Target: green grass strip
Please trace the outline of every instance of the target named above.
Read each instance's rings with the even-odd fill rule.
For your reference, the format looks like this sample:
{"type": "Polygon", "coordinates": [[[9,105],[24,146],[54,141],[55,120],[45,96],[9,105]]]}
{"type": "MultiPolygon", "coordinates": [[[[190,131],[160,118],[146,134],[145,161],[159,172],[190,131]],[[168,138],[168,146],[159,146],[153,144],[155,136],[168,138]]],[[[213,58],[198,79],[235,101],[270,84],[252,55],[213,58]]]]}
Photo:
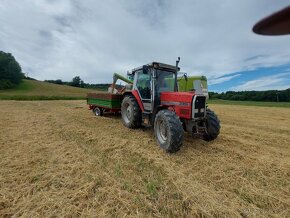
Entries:
{"type": "Polygon", "coordinates": [[[83,96],[34,96],[16,95],[9,96],[7,95],[3,95],[5,96],[0,96],[0,100],[13,100],[26,101],[30,101],[47,100],[84,100],[87,98],[83,96]]]}
{"type": "Polygon", "coordinates": [[[214,100],[209,100],[208,104],[215,104],[232,105],[250,106],[272,107],[277,107],[290,108],[290,102],[269,102],[251,101],[234,101],[228,100],[212,99],[214,100]]]}

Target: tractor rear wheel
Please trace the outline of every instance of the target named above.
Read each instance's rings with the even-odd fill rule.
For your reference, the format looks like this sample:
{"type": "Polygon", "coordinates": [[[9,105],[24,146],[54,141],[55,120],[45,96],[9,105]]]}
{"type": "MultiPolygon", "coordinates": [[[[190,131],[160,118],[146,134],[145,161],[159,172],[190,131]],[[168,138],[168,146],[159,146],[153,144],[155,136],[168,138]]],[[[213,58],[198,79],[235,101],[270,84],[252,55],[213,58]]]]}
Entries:
{"type": "Polygon", "coordinates": [[[217,138],[220,132],[220,127],[221,129],[220,122],[220,121],[217,116],[212,110],[208,109],[207,109],[206,126],[207,132],[203,135],[203,139],[206,141],[211,141],[217,138]]]}
{"type": "Polygon", "coordinates": [[[184,132],[182,124],[179,118],[175,113],[171,111],[166,109],[167,110],[162,110],[157,113],[154,124],[154,131],[156,139],[161,148],[165,150],[165,151],[169,153],[173,153],[178,151],[182,145],[184,132]]]}
{"type": "Polygon", "coordinates": [[[97,116],[102,116],[103,114],[103,112],[102,108],[96,107],[93,109],[93,113],[97,116]]]}
{"type": "Polygon", "coordinates": [[[132,129],[139,128],[141,125],[142,119],[141,114],[141,110],[136,100],[133,96],[125,96],[122,102],[121,109],[122,121],[125,126],[132,129]]]}

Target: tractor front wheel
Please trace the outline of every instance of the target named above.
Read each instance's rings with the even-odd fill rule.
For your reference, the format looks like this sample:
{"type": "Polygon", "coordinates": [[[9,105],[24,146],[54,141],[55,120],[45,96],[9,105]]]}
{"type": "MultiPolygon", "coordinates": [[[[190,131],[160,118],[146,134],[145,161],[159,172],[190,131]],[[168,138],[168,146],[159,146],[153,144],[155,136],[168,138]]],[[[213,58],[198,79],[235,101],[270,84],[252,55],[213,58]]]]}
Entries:
{"type": "Polygon", "coordinates": [[[162,110],[157,113],[154,124],[154,131],[156,139],[161,148],[165,150],[165,151],[169,153],[173,153],[178,151],[182,145],[184,132],[182,124],[178,116],[173,112],[169,110],[162,110]]]}
{"type": "Polygon", "coordinates": [[[132,129],[139,128],[141,125],[142,119],[141,114],[141,110],[136,100],[133,96],[125,96],[122,102],[121,109],[122,121],[125,126],[132,129]]]}
{"type": "Polygon", "coordinates": [[[203,136],[203,139],[206,141],[211,141],[217,138],[220,132],[220,127],[221,129],[220,122],[220,121],[217,116],[214,112],[213,110],[207,109],[206,123],[206,127],[207,131],[206,132],[203,136]]]}

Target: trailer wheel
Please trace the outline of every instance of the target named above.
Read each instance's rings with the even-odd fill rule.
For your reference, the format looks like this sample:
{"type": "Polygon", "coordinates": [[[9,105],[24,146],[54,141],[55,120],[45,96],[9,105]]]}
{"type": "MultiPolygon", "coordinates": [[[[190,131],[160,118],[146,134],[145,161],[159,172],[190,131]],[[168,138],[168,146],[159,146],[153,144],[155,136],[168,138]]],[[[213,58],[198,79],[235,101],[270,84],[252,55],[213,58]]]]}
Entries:
{"type": "Polygon", "coordinates": [[[97,116],[103,116],[103,109],[98,107],[96,107],[93,109],[93,113],[97,116]]]}
{"type": "Polygon", "coordinates": [[[125,96],[122,102],[121,109],[122,121],[125,126],[132,129],[139,128],[141,125],[142,119],[141,114],[141,110],[136,100],[133,96],[125,96]]]}
{"type": "Polygon", "coordinates": [[[211,141],[217,138],[220,132],[220,127],[221,129],[220,122],[220,121],[217,116],[212,110],[208,109],[207,110],[206,124],[207,134],[206,132],[203,136],[203,140],[207,141],[211,141]]]}
{"type": "Polygon", "coordinates": [[[165,150],[165,151],[169,153],[173,153],[178,151],[182,145],[184,132],[182,124],[179,118],[175,113],[171,111],[166,109],[167,110],[162,110],[157,113],[154,123],[154,131],[156,139],[161,148],[165,150]]]}

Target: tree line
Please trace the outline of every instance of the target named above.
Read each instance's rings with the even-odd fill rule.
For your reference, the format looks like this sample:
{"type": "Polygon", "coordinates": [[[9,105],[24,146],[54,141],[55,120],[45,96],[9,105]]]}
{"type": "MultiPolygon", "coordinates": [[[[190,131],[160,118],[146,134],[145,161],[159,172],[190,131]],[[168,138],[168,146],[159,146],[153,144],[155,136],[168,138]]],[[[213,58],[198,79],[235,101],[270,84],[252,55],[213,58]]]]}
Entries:
{"type": "Polygon", "coordinates": [[[290,88],[289,88],[285,90],[277,90],[257,91],[229,91],[220,93],[214,92],[209,92],[210,99],[234,100],[241,101],[261,101],[282,102],[290,102],[290,88]]]}
{"type": "Polygon", "coordinates": [[[60,80],[62,79],[52,80],[44,80],[44,82],[47,82],[60,85],[67,85],[76,87],[85,88],[85,84],[86,85],[82,79],[78,76],[76,76],[71,80],[73,81],[68,82],[60,80]]]}
{"type": "MultiPolygon", "coordinates": [[[[67,85],[75,87],[83,88],[94,89],[106,91],[112,85],[108,83],[100,84],[95,84],[85,83],[79,76],[75,76],[70,82],[62,81],[61,79],[53,80],[45,80],[45,82],[54,83],[54,84],[63,85],[67,85]]],[[[116,85],[117,90],[123,87],[120,85],[116,85]]]]}
{"type": "Polygon", "coordinates": [[[0,51],[0,89],[7,89],[12,88],[16,86],[21,82],[24,77],[24,75],[22,72],[21,66],[19,64],[16,60],[11,53],[6,53],[2,51],[0,51]]]}

